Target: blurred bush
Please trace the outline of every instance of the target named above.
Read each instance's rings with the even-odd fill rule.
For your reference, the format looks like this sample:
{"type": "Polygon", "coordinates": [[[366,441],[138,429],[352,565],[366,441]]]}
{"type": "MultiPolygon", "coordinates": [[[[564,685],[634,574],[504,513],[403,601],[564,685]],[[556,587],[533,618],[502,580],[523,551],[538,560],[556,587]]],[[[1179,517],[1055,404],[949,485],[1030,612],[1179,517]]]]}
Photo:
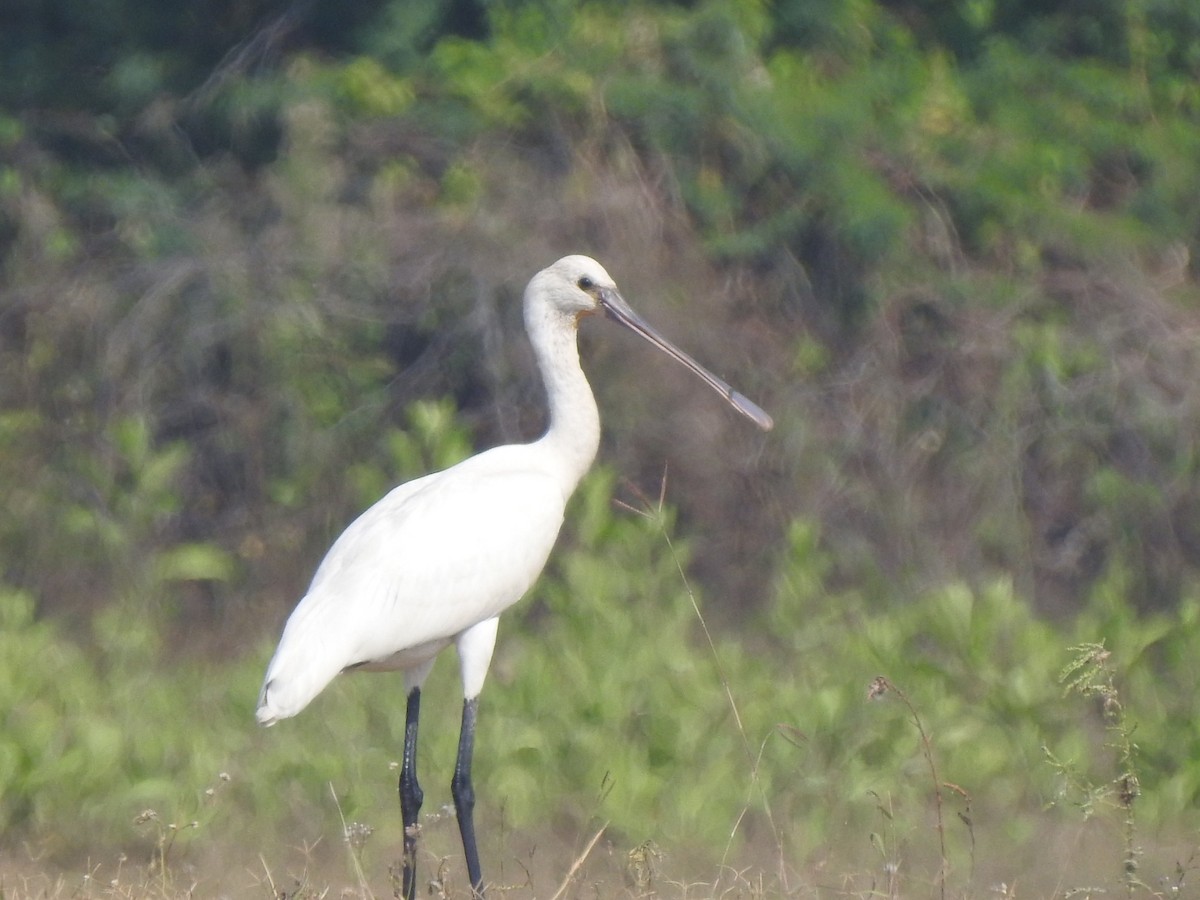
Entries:
{"type": "MultiPolygon", "coordinates": [[[[481,726],[501,755],[480,764],[519,822],[556,803],[577,821],[597,812],[631,835],[644,825],[719,843],[745,803],[802,843],[875,808],[870,791],[921,804],[920,758],[905,709],[861,700],[870,677],[886,674],[926,715],[947,773],[995,803],[1033,805],[1058,796],[1053,767],[1038,768],[1041,743],[1102,779],[1096,721],[1059,695],[1065,647],[1106,640],[1140,721],[1149,811],[1181,814],[1196,797],[1187,680],[1200,565],[1196,372],[1200,20],[1190,4],[943,4],[870,1],[383,4],[146,8],[61,1],[18,9],[0,33],[0,539],[5,628],[5,825],[68,839],[144,803],[186,810],[219,770],[233,775],[232,795],[280,822],[312,811],[311,785],[337,779],[347,810],[367,809],[399,742],[395,686],[355,679],[285,739],[245,731],[266,644],[334,534],[391,484],[500,441],[530,438],[542,424],[540,388],[521,338],[519,292],[535,267],[581,249],[604,259],[648,315],[771,410],[779,425],[767,441],[748,436],[616,342],[584,346],[608,425],[602,468],[585,485],[551,573],[508,631],[481,726]],[[667,459],[676,511],[649,522],[607,509],[615,471],[643,486],[660,480],[667,459]],[[722,639],[706,650],[676,566],[690,574],[722,639]],[[708,774],[679,790],[669,809],[654,804],[685,765],[708,774]],[[738,703],[742,731],[721,688],[718,660],[738,703]],[[369,735],[361,755],[346,736],[369,735]]],[[[437,757],[453,736],[430,736],[437,757]]]]}
{"type": "MultiPolygon", "coordinates": [[[[1041,834],[1040,816],[1077,816],[1070,803],[1079,782],[1103,785],[1116,777],[1112,752],[1103,736],[1104,711],[1065,694],[1058,675],[1070,658],[1067,641],[1105,643],[1126,715],[1136,730],[1140,820],[1153,823],[1185,822],[1200,793],[1190,661],[1200,621],[1194,599],[1172,614],[1139,615],[1118,578],[1104,584],[1069,629],[1040,620],[1007,581],[980,590],[949,583],[915,602],[872,611],[858,595],[832,587],[815,525],[797,520],[779,553],[771,606],[742,624],[742,635],[725,634],[683,577],[690,546],[676,536],[670,507],[634,513],[611,506],[615,475],[603,466],[586,478],[556,558],[532,597],[506,617],[480,719],[477,779],[485,822],[503,818],[504,828],[585,831],[593,818],[608,821],[613,840],[742,853],[747,839],[771,834],[783,859],[794,861],[846,833],[871,831],[884,796],[905,842],[925,842],[919,822],[931,811],[933,787],[909,708],[890,698],[868,699],[868,687],[878,674],[904,690],[931,737],[940,776],[965,790],[998,847],[1021,848],[1041,834]],[[1046,751],[1071,766],[1071,777],[1047,760],[1046,751]]],[[[148,808],[165,822],[198,822],[204,840],[218,842],[253,836],[254,853],[270,846],[272,833],[315,841],[347,821],[369,821],[386,841],[398,837],[393,766],[403,742],[402,688],[394,676],[348,676],[335,682],[303,715],[265,731],[252,727],[252,705],[270,645],[224,665],[167,653],[158,617],[129,603],[96,616],[92,652],[34,618],[31,597],[7,588],[0,596],[0,709],[5,710],[0,750],[6,793],[3,825],[60,854],[85,845],[94,853],[147,842],[133,820],[148,808]],[[227,779],[218,803],[206,789],[227,779]]],[[[447,800],[456,739],[458,687],[451,663],[443,660],[429,685],[420,757],[431,817],[447,800]]],[[[453,435],[439,428],[418,441],[430,450],[453,435]]],[[[1115,823],[1120,813],[1100,808],[1091,813],[1115,823]]]]}

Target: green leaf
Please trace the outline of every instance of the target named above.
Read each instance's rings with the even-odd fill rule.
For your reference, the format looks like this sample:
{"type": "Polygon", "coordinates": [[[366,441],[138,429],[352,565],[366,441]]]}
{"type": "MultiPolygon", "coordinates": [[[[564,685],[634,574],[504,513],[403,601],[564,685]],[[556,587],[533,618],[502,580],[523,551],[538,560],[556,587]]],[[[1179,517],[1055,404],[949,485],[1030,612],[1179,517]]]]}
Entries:
{"type": "Polygon", "coordinates": [[[155,574],[163,581],[228,581],[232,579],[235,569],[233,558],[222,549],[210,543],[188,543],[176,546],[159,554],[155,562],[155,574]]]}

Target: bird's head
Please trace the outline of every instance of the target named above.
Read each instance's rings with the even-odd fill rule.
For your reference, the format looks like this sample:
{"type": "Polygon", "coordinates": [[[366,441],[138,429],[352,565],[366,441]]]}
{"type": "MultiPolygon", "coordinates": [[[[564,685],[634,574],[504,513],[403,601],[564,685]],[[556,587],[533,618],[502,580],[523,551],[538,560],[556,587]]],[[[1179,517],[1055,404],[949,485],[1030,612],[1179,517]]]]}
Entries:
{"type": "Polygon", "coordinates": [[[637,334],[691,370],[727,399],[735,408],[765,430],[769,430],[773,424],[771,417],[755,404],[707,370],[663,336],[630,307],[618,291],[612,278],[598,262],[586,256],[573,255],[562,258],[533,277],[526,291],[526,321],[532,335],[543,321],[548,325],[554,320],[564,324],[563,318],[577,320],[602,310],[609,318],[637,334]]]}
{"type": "Polygon", "coordinates": [[[553,312],[578,318],[595,313],[606,306],[606,298],[614,297],[623,304],[613,279],[599,263],[587,256],[573,255],[562,258],[536,275],[529,285],[529,293],[542,299],[553,312]]]}

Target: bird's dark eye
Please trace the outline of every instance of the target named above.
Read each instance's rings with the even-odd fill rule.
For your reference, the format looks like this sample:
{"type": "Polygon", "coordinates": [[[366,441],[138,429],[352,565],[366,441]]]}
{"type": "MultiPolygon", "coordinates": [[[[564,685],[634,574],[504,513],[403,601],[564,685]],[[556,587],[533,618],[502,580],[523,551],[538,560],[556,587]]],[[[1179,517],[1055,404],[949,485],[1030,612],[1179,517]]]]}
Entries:
{"type": "Polygon", "coordinates": [[[591,278],[585,275],[580,277],[577,282],[577,286],[584,291],[589,291],[596,286],[591,278]]]}

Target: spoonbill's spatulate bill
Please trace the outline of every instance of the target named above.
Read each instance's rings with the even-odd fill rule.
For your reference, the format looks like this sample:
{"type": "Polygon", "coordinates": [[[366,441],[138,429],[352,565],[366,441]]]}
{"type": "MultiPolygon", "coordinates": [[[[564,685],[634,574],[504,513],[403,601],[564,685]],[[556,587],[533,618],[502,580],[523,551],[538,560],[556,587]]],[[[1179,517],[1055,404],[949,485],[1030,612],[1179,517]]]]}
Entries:
{"type": "Polygon", "coordinates": [[[424,797],[416,776],[416,748],[421,689],[438,652],[453,643],[459,656],[464,698],[459,747],[451,786],[472,890],[482,896],[483,884],[474,832],[471,768],[478,697],[491,661],[499,615],[523,596],[541,572],[560,529],[567,500],[594,459],[599,444],[599,417],[594,398],[579,364],[576,336],[578,320],[601,310],[689,368],[762,429],[770,429],[773,421],[763,410],[666,340],[629,307],[602,266],[586,256],[567,256],[535,275],[524,293],[524,319],[546,389],[550,412],[549,430],[534,443],[491,448],[448,469],[399,485],[349,525],[322,561],[307,592],[288,619],[259,696],[256,719],[265,726],[298,713],[340,672],[352,670],[403,671],[407,693],[406,723],[399,791],[404,829],[403,889],[406,900],[415,898],[418,815],[424,797]]]}

